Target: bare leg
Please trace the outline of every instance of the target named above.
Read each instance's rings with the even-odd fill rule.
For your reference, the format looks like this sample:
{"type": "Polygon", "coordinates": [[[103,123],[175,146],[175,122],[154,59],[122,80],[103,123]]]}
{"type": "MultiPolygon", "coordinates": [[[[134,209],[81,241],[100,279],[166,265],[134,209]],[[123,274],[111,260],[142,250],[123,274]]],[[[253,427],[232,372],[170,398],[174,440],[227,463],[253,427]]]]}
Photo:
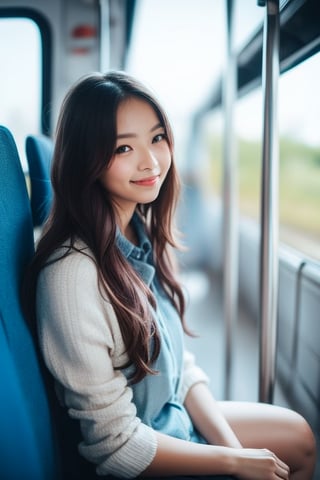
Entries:
{"type": "Polygon", "coordinates": [[[316,447],[314,435],[306,421],[298,414],[286,408],[261,403],[241,402],[219,402],[222,411],[238,437],[243,447],[250,448],[266,448],[272,451],[290,467],[291,475],[289,480],[312,480],[312,475],[314,470],[316,457],[316,447]]]}

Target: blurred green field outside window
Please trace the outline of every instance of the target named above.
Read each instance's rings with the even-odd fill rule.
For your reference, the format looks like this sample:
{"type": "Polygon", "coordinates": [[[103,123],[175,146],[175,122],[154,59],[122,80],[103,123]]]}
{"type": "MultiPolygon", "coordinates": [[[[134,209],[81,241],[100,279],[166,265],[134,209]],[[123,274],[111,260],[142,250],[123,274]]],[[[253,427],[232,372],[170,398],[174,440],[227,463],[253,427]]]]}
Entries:
{"type": "MultiPolygon", "coordinates": [[[[320,53],[281,76],[279,84],[279,208],[279,220],[280,224],[279,235],[280,242],[310,257],[320,261],[320,122],[319,118],[320,106],[320,97],[317,93],[320,79],[320,53]]],[[[262,130],[262,90],[258,89],[235,102],[235,128],[237,140],[238,180],[239,203],[240,215],[260,221],[262,130]]],[[[223,132],[222,111],[209,113],[205,130],[209,161],[204,177],[207,186],[213,194],[221,196],[222,184],[223,132]]]]}
{"type": "Polygon", "coordinates": [[[320,122],[319,118],[320,106],[319,88],[320,74],[320,54],[317,54],[282,76],[279,85],[279,119],[280,141],[280,194],[279,198],[280,210],[280,240],[310,256],[320,260],[320,122]]]}

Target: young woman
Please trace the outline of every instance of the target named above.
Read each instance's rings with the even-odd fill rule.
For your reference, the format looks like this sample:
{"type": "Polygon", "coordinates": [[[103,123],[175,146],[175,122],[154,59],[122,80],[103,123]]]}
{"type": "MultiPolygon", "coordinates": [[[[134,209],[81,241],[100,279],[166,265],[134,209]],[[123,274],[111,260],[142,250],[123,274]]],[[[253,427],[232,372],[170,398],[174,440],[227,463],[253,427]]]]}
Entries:
{"type": "Polygon", "coordinates": [[[52,171],[54,204],[31,266],[28,285],[33,291],[33,312],[36,319],[40,346],[46,364],[56,381],[58,395],[72,417],[80,422],[83,439],[79,447],[80,453],[96,466],[97,474],[123,478],[148,477],[232,475],[242,480],[274,479],[308,480],[312,478],[315,456],[314,437],[307,423],[298,414],[283,408],[268,405],[226,402],[216,402],[209,392],[206,375],[196,366],[192,355],[183,349],[183,330],[187,330],[183,318],[185,304],[183,292],[174,275],[172,251],[176,246],[172,223],[179,187],[179,181],[173,157],[173,137],[166,115],[151,93],[137,81],[123,72],[111,72],[107,74],[91,74],[80,80],[65,97],[58,123],[52,171]]]}

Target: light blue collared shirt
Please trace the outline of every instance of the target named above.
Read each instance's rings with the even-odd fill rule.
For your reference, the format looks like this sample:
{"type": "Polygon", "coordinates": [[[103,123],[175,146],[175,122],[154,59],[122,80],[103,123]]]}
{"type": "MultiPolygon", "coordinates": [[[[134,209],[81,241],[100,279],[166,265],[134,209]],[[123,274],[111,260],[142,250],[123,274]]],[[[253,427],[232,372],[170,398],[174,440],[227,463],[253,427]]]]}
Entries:
{"type": "MultiPolygon", "coordinates": [[[[132,385],[133,395],[133,400],[136,406],[138,417],[146,424],[160,432],[179,438],[204,443],[203,439],[195,430],[190,418],[179,397],[183,364],[183,331],[180,318],[176,310],[171,303],[167,295],[158,282],[153,264],[152,245],[146,234],[143,223],[137,214],[133,215],[132,224],[138,239],[138,246],[133,245],[118,229],[117,236],[117,244],[121,252],[146,284],[151,288],[156,300],[157,307],[154,313],[160,335],[161,345],[160,354],[152,367],[159,372],[156,376],[148,374],[142,381],[132,385]]],[[[133,370],[129,368],[122,370],[126,376],[133,370]]]]}

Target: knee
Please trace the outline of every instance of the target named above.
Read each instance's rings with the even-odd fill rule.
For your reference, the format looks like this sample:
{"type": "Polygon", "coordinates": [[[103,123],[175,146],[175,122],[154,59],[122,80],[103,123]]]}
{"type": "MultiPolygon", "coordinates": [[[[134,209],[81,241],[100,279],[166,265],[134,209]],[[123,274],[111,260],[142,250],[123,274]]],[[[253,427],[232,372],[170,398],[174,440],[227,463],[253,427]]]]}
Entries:
{"type": "Polygon", "coordinates": [[[297,445],[297,454],[300,459],[302,464],[309,464],[313,468],[315,464],[316,459],[316,455],[317,449],[315,436],[309,424],[300,414],[296,413],[295,416],[295,435],[298,440],[297,445]]]}

